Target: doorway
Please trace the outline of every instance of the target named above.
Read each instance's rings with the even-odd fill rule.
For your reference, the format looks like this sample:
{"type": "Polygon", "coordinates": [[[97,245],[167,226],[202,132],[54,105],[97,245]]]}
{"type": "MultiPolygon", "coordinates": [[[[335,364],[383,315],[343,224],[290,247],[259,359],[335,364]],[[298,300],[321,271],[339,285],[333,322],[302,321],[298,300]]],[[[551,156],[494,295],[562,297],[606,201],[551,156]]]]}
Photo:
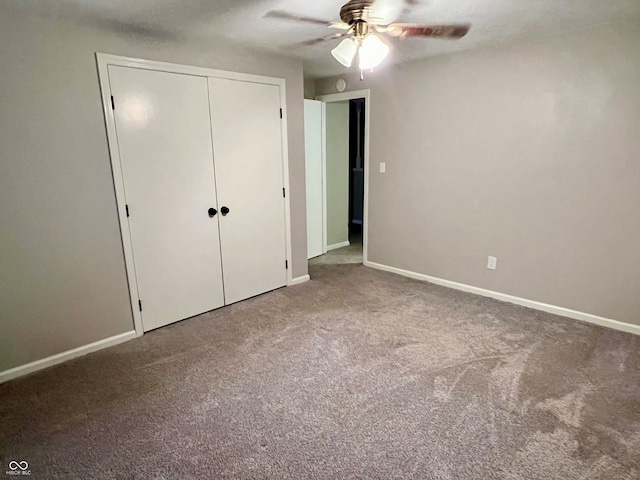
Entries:
{"type": "MultiPolygon", "coordinates": [[[[307,194],[309,259],[310,265],[321,264],[365,263],[367,256],[367,203],[368,183],[367,179],[369,131],[368,90],[320,96],[317,101],[305,101],[305,125],[307,125],[307,106],[311,117],[314,111],[321,111],[320,136],[317,128],[306,128],[307,166],[307,194]],[[320,172],[321,178],[320,183],[312,172],[320,172]],[[320,145],[322,150],[318,156],[314,145],[320,145]],[[321,157],[321,166],[317,165],[317,157],[321,157]],[[317,234],[320,229],[322,234],[321,240],[317,234]],[[318,199],[319,190],[322,198],[318,199]]],[[[319,123],[311,119],[310,125],[319,123]]]]}
{"type": "Polygon", "coordinates": [[[349,100],[349,213],[349,221],[348,234],[350,245],[355,246],[359,246],[359,250],[362,251],[363,226],[364,208],[364,158],[363,154],[365,149],[364,128],[365,101],[363,97],[358,99],[349,100]]]}

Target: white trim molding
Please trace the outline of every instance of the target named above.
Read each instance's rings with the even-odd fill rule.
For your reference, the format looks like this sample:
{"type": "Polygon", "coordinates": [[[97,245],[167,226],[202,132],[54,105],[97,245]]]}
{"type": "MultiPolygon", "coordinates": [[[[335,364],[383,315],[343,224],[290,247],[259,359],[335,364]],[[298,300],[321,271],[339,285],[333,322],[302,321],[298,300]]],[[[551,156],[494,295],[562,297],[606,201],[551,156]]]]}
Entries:
{"type": "Polygon", "coordinates": [[[636,325],[591,314],[527,299],[456,282],[381,264],[368,261],[363,264],[368,267],[393,273],[407,277],[428,282],[439,285],[503,301],[561,316],[594,324],[605,327],[638,335],[640,335],[640,325],[636,325]]]}
{"type": "Polygon", "coordinates": [[[322,248],[323,254],[327,254],[327,238],[328,226],[327,203],[327,179],[326,181],[327,173],[326,162],[327,158],[326,145],[327,141],[326,128],[327,123],[326,114],[326,102],[321,102],[321,164],[322,186],[322,208],[323,220],[322,243],[322,248]]]}
{"type": "Polygon", "coordinates": [[[310,276],[308,275],[304,275],[299,277],[294,278],[289,282],[287,286],[292,286],[301,284],[306,282],[310,280],[310,276]]]}
{"type": "Polygon", "coordinates": [[[348,240],[342,242],[330,245],[327,246],[327,251],[329,251],[345,247],[350,245],[350,243],[348,240]]]}
{"type": "Polygon", "coordinates": [[[47,368],[90,353],[128,341],[137,337],[136,331],[132,331],[127,332],[104,339],[36,361],[4,371],[0,373],[0,384],[39,370],[47,368]]]}

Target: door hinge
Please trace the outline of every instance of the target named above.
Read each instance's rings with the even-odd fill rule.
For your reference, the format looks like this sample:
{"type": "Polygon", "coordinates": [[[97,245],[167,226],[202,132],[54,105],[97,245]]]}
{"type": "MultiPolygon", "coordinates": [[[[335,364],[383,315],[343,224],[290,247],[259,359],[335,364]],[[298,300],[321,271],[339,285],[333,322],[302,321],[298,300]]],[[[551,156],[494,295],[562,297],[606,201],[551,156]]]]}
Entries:
{"type": "Polygon", "coordinates": [[[285,260],[285,268],[288,269],[288,260],[285,260]]]}
{"type": "Polygon", "coordinates": [[[126,212],[126,216],[128,217],[130,216],[129,212],[129,208],[128,205],[129,204],[125,205],[126,212]]]}
{"type": "Polygon", "coordinates": [[[281,107],[279,111],[280,115],[281,120],[283,117],[283,111],[281,107]]]}
{"type": "Polygon", "coordinates": [[[139,311],[142,312],[142,303],[140,299],[138,303],[139,305],[139,311]]]}
{"type": "Polygon", "coordinates": [[[286,197],[286,191],[284,187],[283,187],[282,191],[283,189],[283,197],[286,197]]]}
{"type": "Polygon", "coordinates": [[[112,110],[116,110],[115,109],[114,97],[112,96],[110,97],[111,101],[112,110]]]}

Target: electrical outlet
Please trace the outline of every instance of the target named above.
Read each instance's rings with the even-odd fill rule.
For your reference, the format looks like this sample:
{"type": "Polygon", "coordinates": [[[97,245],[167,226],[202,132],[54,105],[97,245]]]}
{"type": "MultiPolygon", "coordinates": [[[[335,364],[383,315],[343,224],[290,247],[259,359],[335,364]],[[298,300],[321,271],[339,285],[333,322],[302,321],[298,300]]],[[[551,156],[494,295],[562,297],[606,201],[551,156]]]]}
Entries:
{"type": "Polygon", "coordinates": [[[488,256],[487,267],[487,268],[492,270],[496,270],[497,264],[497,257],[492,256],[488,256]]]}
{"type": "Polygon", "coordinates": [[[380,173],[385,173],[386,171],[386,164],[385,162],[381,162],[379,168],[380,173]]]}

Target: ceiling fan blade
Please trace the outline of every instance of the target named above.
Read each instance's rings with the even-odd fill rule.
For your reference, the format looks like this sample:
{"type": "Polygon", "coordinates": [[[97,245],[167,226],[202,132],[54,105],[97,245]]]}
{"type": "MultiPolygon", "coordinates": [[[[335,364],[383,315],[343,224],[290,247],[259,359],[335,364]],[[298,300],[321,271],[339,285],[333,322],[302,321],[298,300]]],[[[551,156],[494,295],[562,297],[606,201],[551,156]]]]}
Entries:
{"type": "Polygon", "coordinates": [[[348,30],[352,28],[352,26],[346,23],[342,22],[331,22],[330,27],[331,28],[346,30],[348,30]]]}
{"type": "Polygon", "coordinates": [[[296,21],[310,23],[330,27],[334,26],[334,22],[332,22],[320,19],[294,14],[279,10],[273,10],[268,12],[263,16],[266,18],[276,18],[296,21]]]}
{"type": "Polygon", "coordinates": [[[443,38],[458,39],[464,37],[468,32],[471,26],[470,24],[427,25],[417,24],[394,23],[387,26],[385,30],[389,35],[396,37],[422,37],[443,38]]]}
{"type": "Polygon", "coordinates": [[[315,45],[322,42],[331,40],[347,36],[350,32],[347,32],[343,33],[337,33],[305,41],[304,41],[299,44],[305,46],[310,46],[315,45]]]}

